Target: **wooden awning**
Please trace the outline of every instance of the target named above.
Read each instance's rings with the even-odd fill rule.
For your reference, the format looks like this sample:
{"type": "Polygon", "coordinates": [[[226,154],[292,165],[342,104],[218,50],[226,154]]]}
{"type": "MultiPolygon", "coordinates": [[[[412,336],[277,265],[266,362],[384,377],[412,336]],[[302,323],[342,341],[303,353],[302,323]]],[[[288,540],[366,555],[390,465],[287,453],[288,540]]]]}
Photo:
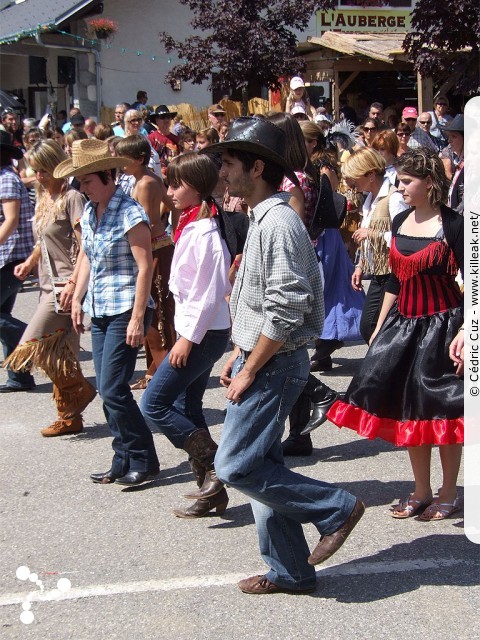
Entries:
{"type": "Polygon", "coordinates": [[[407,61],[406,55],[402,48],[402,45],[406,34],[402,33],[350,33],[327,31],[321,37],[309,36],[307,40],[309,44],[330,49],[346,55],[357,56],[363,56],[391,64],[398,60],[407,61]]]}

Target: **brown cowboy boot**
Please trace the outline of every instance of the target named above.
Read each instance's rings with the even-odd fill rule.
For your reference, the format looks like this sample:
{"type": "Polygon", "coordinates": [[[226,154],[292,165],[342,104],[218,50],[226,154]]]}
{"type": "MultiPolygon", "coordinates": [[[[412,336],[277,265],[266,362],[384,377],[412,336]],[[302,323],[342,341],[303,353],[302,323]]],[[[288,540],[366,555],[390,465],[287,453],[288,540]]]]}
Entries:
{"type": "Polygon", "coordinates": [[[70,434],[80,433],[83,429],[83,421],[81,416],[76,416],[71,419],[59,419],[49,426],[41,430],[41,434],[45,437],[52,437],[70,434]]]}
{"type": "MultiPolygon", "coordinates": [[[[193,519],[206,516],[211,510],[215,509],[217,515],[221,516],[225,511],[228,504],[228,496],[224,487],[220,492],[209,498],[202,498],[195,501],[190,507],[183,509],[174,509],[173,512],[178,518],[193,519]]],[[[197,483],[198,487],[202,487],[205,477],[205,469],[190,457],[189,461],[197,483]]]]}
{"type": "Polygon", "coordinates": [[[59,416],[62,419],[66,419],[79,416],[96,396],[96,389],[85,379],[79,365],[75,372],[70,375],[62,374],[54,378],[53,395],[56,403],[59,416]]]}
{"type": "Polygon", "coordinates": [[[214,459],[216,451],[218,447],[206,429],[196,429],[187,439],[184,445],[184,448],[192,459],[194,459],[205,471],[205,479],[199,490],[184,495],[189,499],[209,498],[220,492],[224,486],[222,482],[217,478],[214,467],[214,459]]]}

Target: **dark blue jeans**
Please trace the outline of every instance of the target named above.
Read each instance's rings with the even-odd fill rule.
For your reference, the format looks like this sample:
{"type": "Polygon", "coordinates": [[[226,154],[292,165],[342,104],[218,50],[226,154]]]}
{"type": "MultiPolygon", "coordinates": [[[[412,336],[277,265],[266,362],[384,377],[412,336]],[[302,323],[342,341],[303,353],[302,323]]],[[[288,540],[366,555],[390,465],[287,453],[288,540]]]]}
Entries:
{"type": "Polygon", "coordinates": [[[199,428],[207,428],[202,410],[204,393],[207,385],[210,372],[215,363],[224,353],[228,343],[229,335],[229,329],[208,331],[200,344],[194,344],[190,353],[185,367],[175,368],[171,366],[168,360],[168,356],[164,359],[149,383],[142,397],[140,406],[147,424],[162,431],[176,448],[184,448],[184,444],[189,435],[199,428]]]}
{"type": "MultiPolygon", "coordinates": [[[[257,529],[262,557],[271,570],[265,576],[277,585],[298,590],[315,586],[316,576],[314,567],[308,564],[309,549],[301,525],[308,523],[314,523],[321,535],[332,533],[345,522],[355,505],[355,497],[333,485],[303,476],[287,468],[284,463],[281,441],[286,419],[304,387],[309,375],[310,364],[306,346],[297,350],[273,356],[257,373],[251,386],[244,392],[240,403],[229,402],[219,447],[215,457],[215,468],[218,478],[227,485],[237,489],[250,498],[257,529]]],[[[244,357],[237,357],[232,369],[232,378],[241,371],[245,363],[244,357]]]]}
{"type": "MultiPolygon", "coordinates": [[[[104,412],[114,439],[112,445],[114,452],[111,470],[116,474],[123,474],[129,471],[149,472],[158,472],[159,463],[155,449],[152,434],[145,422],[131,391],[129,383],[135,370],[138,349],[126,345],[126,330],[131,317],[131,310],[121,314],[113,316],[92,318],[91,332],[93,357],[98,391],[103,401],[104,412]]],[[[144,320],[144,331],[150,326],[152,310],[147,309],[144,320]]]]}
{"type": "MultiPolygon", "coordinates": [[[[13,309],[17,294],[21,287],[22,283],[19,279],[14,276],[13,269],[22,261],[17,261],[7,264],[0,269],[0,340],[2,344],[5,359],[12,353],[18,344],[27,326],[24,322],[13,317],[11,313],[13,309]]],[[[16,387],[34,387],[34,382],[33,376],[27,372],[14,372],[7,368],[8,379],[7,386],[16,387]]]]}

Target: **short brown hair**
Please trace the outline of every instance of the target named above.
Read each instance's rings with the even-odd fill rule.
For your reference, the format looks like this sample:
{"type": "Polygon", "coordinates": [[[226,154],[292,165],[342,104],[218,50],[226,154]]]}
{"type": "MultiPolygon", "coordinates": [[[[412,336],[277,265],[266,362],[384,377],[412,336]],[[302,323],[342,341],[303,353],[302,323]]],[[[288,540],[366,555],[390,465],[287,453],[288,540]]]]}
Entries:
{"type": "Polygon", "coordinates": [[[106,140],[110,137],[114,135],[113,127],[109,124],[104,123],[100,123],[96,125],[93,135],[97,139],[102,140],[106,140]]]}
{"type": "Polygon", "coordinates": [[[121,139],[116,146],[116,153],[120,156],[124,156],[138,160],[142,158],[142,164],[146,166],[149,162],[151,157],[151,146],[147,139],[142,134],[134,134],[121,139]]]}
{"type": "Polygon", "coordinates": [[[422,179],[431,178],[432,182],[432,186],[428,193],[428,201],[432,207],[436,207],[447,201],[448,194],[449,182],[446,176],[443,163],[437,153],[432,150],[420,147],[420,148],[408,151],[398,158],[394,165],[398,174],[404,174],[422,179]]]}
{"type": "Polygon", "coordinates": [[[384,150],[393,156],[397,155],[399,147],[399,143],[397,135],[393,131],[389,130],[383,130],[376,134],[372,142],[371,147],[377,151],[384,150]]]}

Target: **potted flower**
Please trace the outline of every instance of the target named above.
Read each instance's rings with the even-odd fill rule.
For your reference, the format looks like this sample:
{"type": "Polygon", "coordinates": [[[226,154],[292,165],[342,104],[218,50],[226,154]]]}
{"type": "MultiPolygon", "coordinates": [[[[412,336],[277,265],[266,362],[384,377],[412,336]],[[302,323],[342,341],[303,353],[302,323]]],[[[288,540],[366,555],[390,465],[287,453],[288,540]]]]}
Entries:
{"type": "Polygon", "coordinates": [[[106,18],[99,18],[88,21],[88,25],[95,34],[98,39],[106,39],[114,33],[118,31],[118,23],[106,18]]]}

